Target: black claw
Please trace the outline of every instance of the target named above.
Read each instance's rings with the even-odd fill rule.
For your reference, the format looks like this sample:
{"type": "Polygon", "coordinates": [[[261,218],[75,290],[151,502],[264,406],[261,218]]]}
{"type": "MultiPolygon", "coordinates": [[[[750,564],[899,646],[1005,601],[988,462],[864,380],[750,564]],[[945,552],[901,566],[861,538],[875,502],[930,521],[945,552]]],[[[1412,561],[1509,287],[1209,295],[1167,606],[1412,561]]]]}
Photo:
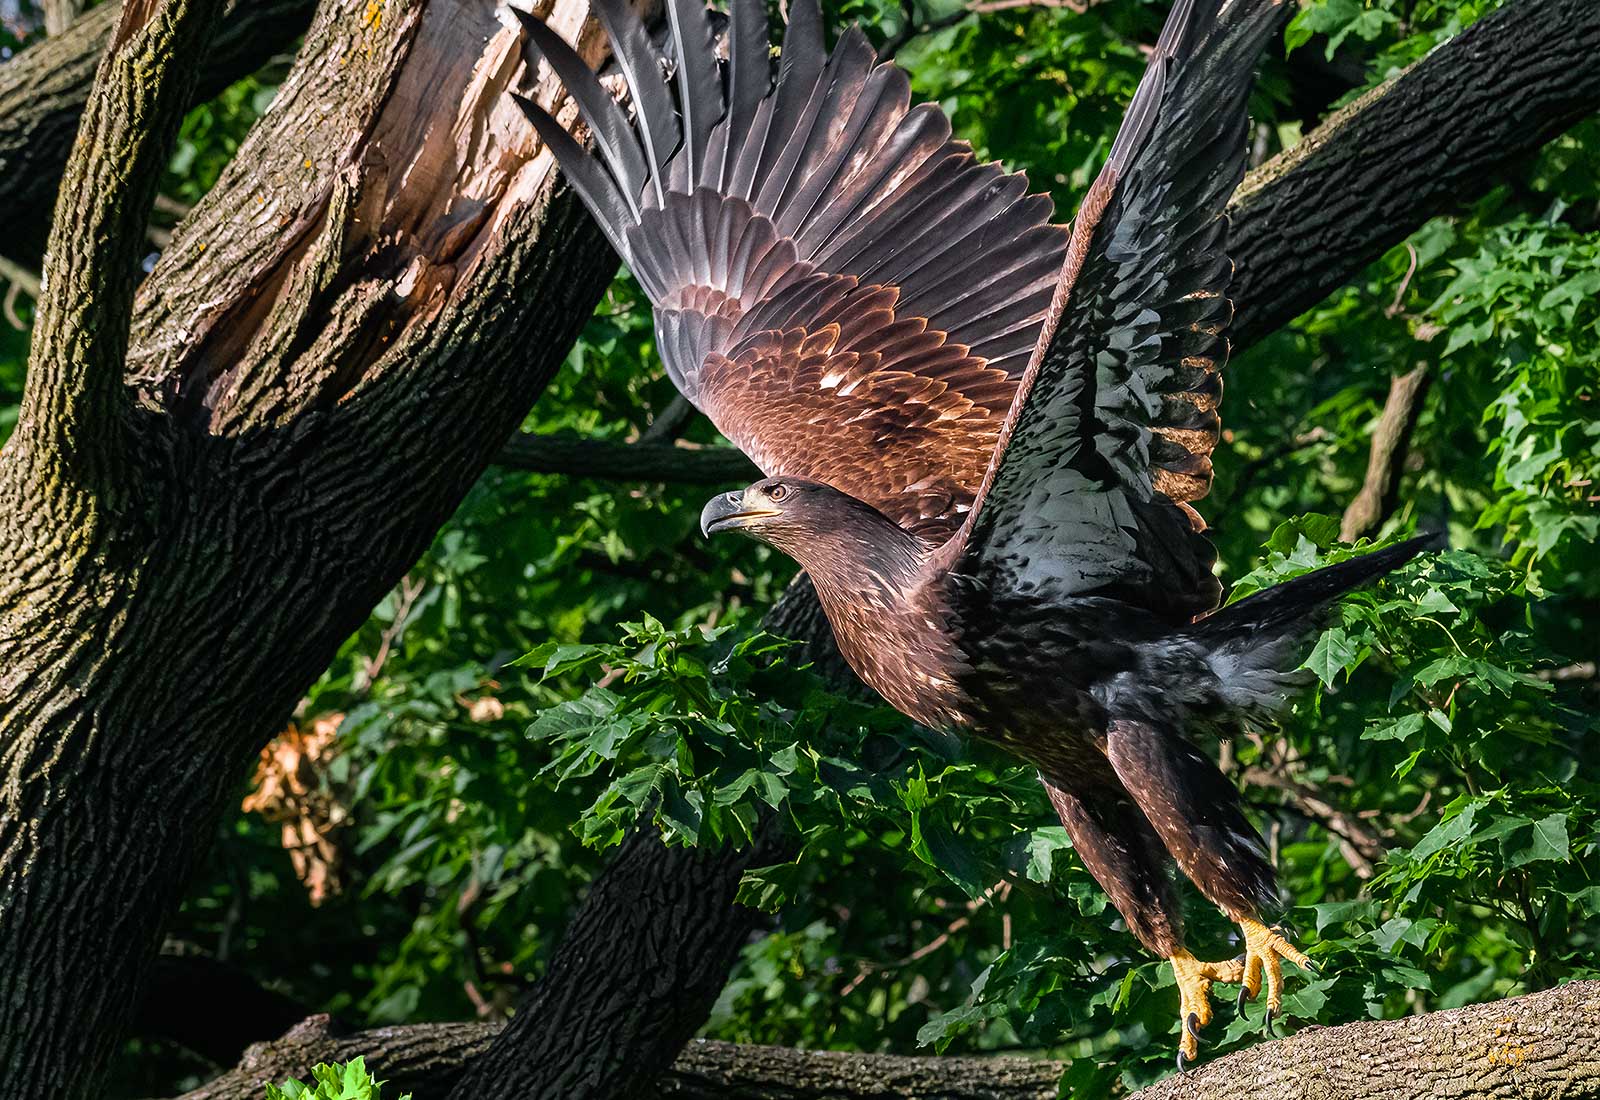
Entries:
{"type": "Polygon", "coordinates": [[[1236,1015],[1243,1015],[1245,1010],[1245,1006],[1248,1000],[1246,987],[1241,985],[1238,994],[1236,1004],[1236,1015]]]}
{"type": "Polygon", "coordinates": [[[1272,1008],[1269,1006],[1266,1011],[1264,1027],[1263,1031],[1264,1035],[1271,1037],[1273,1034],[1273,1026],[1275,1017],[1272,1008]]]}
{"type": "Polygon", "coordinates": [[[1196,1013],[1190,1012],[1186,1018],[1184,1024],[1186,1033],[1193,1039],[1198,1047],[1201,1042],[1198,1026],[1198,1017],[1196,1013]]]}
{"type": "Polygon", "coordinates": [[[1177,1069],[1180,1074],[1187,1072],[1188,1066],[1184,1052],[1180,1049],[1177,1053],[1176,1058],[1176,1063],[1177,1069]]]}
{"type": "Polygon", "coordinates": [[[1323,973],[1323,967],[1313,960],[1309,960],[1301,966],[1312,975],[1320,977],[1323,973]]]}

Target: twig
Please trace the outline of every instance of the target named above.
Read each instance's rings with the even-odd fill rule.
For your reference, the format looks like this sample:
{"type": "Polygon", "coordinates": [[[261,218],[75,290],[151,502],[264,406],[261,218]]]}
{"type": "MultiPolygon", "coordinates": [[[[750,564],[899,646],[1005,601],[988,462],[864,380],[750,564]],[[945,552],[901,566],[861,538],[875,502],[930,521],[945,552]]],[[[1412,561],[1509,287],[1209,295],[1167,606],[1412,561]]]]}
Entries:
{"type": "MultiPolygon", "coordinates": [[[[900,969],[935,952],[948,943],[951,937],[968,926],[979,909],[992,901],[1004,902],[1012,888],[1010,881],[1003,880],[990,886],[979,897],[968,901],[962,914],[950,922],[940,934],[902,958],[888,963],[880,963],[862,960],[858,974],[839,992],[841,997],[846,996],[856,988],[872,973],[900,969]]],[[[1010,935],[1009,918],[1005,918],[1003,929],[1004,942],[1009,946],[1010,935]]]]}
{"type": "Polygon", "coordinates": [[[1397,289],[1393,300],[1390,305],[1385,311],[1385,316],[1392,318],[1401,312],[1404,296],[1417,269],[1418,263],[1418,254],[1414,246],[1409,241],[1404,243],[1409,255],[1409,261],[1408,268],[1397,289]]]}
{"type": "Polygon", "coordinates": [[[393,645],[402,631],[411,610],[426,587],[426,581],[408,574],[401,578],[399,586],[399,597],[393,619],[382,631],[378,650],[367,663],[365,671],[368,686],[375,682],[390,654],[393,645]]]}
{"type": "Polygon", "coordinates": [[[1600,671],[1595,661],[1583,661],[1552,669],[1539,670],[1533,673],[1537,679],[1547,682],[1561,682],[1594,679],[1600,671]]]}
{"type": "Polygon", "coordinates": [[[639,435],[638,442],[646,444],[661,444],[670,443],[677,439],[696,412],[695,406],[679,392],[639,435]]]}
{"type": "Polygon", "coordinates": [[[523,432],[511,437],[494,461],[498,466],[540,473],[608,479],[712,485],[746,483],[762,476],[756,466],[738,450],[728,447],[690,447],[661,442],[618,443],[586,439],[570,434],[540,434],[523,432]]]}
{"type": "Polygon", "coordinates": [[[1078,14],[1083,14],[1103,0],[976,0],[967,6],[967,10],[976,13],[984,13],[1030,7],[1066,9],[1078,14]]]}
{"type": "Polygon", "coordinates": [[[9,282],[36,300],[40,297],[42,290],[41,276],[25,266],[0,255],[0,278],[9,282]]]}

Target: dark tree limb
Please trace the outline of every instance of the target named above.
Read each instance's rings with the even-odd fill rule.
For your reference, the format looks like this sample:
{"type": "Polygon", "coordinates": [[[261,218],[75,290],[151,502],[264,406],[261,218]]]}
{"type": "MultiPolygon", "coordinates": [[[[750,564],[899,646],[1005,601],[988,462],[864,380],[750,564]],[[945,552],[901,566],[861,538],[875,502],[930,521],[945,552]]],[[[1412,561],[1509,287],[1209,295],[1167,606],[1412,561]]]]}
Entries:
{"type": "Polygon", "coordinates": [[[1297,316],[1431,217],[1449,211],[1489,189],[1504,173],[1600,106],[1600,5],[1590,0],[1516,0],[1485,17],[1395,77],[1335,114],[1291,149],[1247,175],[1230,207],[1232,248],[1237,266],[1233,287],[1238,309],[1231,333],[1236,347],[1248,345],[1297,316]]]}
{"type": "Polygon", "coordinates": [[[164,954],[156,961],[134,1013],[130,1034],[172,1041],[220,1066],[238,1062],[250,1045],[282,1034],[311,1015],[306,1006],[294,998],[262,986],[244,970],[203,954],[164,954]]]}
{"type": "MultiPolygon", "coordinates": [[[[55,196],[101,57],[121,16],[121,3],[109,2],[90,10],[61,32],[23,51],[0,68],[0,237],[11,260],[31,264],[39,262],[55,196]]],[[[197,66],[192,64],[195,97],[206,99],[259,68],[274,56],[289,51],[310,22],[314,0],[234,0],[197,66]]]]}
{"type": "Polygon", "coordinates": [[[698,849],[666,848],[653,828],[633,832],[591,891],[554,956],[548,974],[520,1004],[506,1029],[483,1055],[472,1060],[451,1098],[528,1096],[588,1100],[652,1095],[652,1085],[703,1022],[705,1012],[721,992],[738,951],[755,927],[760,914],[733,902],[743,871],[775,859],[774,849],[767,842],[744,848],[698,849]],[[610,918],[602,922],[588,921],[584,915],[597,912],[610,918]]]}
{"type": "Polygon", "coordinates": [[[726,446],[690,448],[655,442],[611,443],[569,435],[524,433],[515,434],[494,459],[497,466],[541,473],[617,480],[670,482],[708,485],[749,482],[760,478],[760,472],[742,452],[726,446]]]}
{"type": "Polygon", "coordinates": [[[32,493],[33,503],[72,521],[92,522],[96,506],[67,498],[86,493],[124,504],[131,454],[112,429],[123,421],[123,364],[145,222],[192,92],[193,68],[188,59],[205,51],[222,7],[220,0],[148,0],[142,8],[129,8],[114,45],[103,61],[62,184],[53,233],[59,245],[48,257],[39,285],[65,289],[39,297],[32,349],[13,445],[27,452],[53,454],[67,476],[53,480],[49,500],[32,493]],[[106,432],[83,432],[85,423],[104,425],[106,432]]]}
{"type": "Polygon", "coordinates": [[[1405,374],[1393,377],[1383,410],[1375,427],[1370,446],[1369,461],[1362,486],[1342,515],[1340,539],[1349,543],[1377,529],[1392,512],[1397,502],[1400,482],[1409,451],[1411,437],[1430,386],[1431,371],[1425,362],[1405,374]]]}
{"type": "MultiPolygon", "coordinates": [[[[1299,1100],[1310,1095],[1322,1100],[1594,1100],[1600,1097],[1600,982],[1580,982],[1517,998],[1401,1019],[1305,1028],[1296,1034],[1210,1062],[1134,1094],[1130,1100],[1299,1100]]],[[[1053,1100],[1066,1063],[1018,1058],[949,1058],[810,1051],[699,1040],[687,1045],[650,1095],[696,1100],[1053,1100]]],[[[238,1067],[181,1100],[258,1100],[263,1082],[305,1077],[315,1062],[346,1062],[359,1055],[395,1094],[440,1095],[487,1046],[498,1024],[427,1024],[342,1034],[324,1016],[309,1018],[279,1039],[250,1048],[238,1067]]]]}

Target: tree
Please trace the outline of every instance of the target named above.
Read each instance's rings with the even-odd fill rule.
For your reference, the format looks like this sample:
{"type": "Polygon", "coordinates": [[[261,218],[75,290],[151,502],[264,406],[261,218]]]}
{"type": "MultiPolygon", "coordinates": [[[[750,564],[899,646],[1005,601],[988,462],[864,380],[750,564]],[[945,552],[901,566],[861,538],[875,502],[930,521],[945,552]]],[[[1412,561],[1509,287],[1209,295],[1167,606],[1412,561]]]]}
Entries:
{"type": "MultiPolygon", "coordinates": [[[[17,426],[0,459],[7,505],[0,526],[0,667],[7,669],[0,719],[0,969],[13,978],[0,1012],[5,1091],[85,1095],[95,1087],[174,909],[224,814],[240,770],[424,549],[554,375],[615,264],[500,94],[517,78],[515,39],[482,5],[324,3],[280,95],[132,298],[146,215],[181,116],[216,3],[132,5],[104,61],[64,178],[17,426]]],[[[1590,4],[1516,0],[1328,121],[1316,135],[1260,169],[1240,197],[1242,342],[1260,337],[1346,279],[1430,215],[1472,196],[1600,102],[1600,83],[1584,60],[1600,43],[1600,22],[1590,4]],[[1480,95],[1443,103],[1436,90],[1450,82],[1480,95]]],[[[539,1072],[571,1095],[615,1095],[663,1070],[709,1009],[757,915],[730,902],[750,868],[783,862],[783,841],[760,831],[764,848],[666,848],[646,834],[633,839],[592,890],[534,997],[460,1093],[487,1095],[539,1072]],[[691,950],[654,952],[620,972],[597,948],[643,928],[691,950]]],[[[0,193],[40,183],[7,162],[0,193]]],[[[560,5],[557,25],[576,30],[583,12],[560,5]]],[[[22,83],[0,83],[18,104],[33,104],[22,83]]]]}

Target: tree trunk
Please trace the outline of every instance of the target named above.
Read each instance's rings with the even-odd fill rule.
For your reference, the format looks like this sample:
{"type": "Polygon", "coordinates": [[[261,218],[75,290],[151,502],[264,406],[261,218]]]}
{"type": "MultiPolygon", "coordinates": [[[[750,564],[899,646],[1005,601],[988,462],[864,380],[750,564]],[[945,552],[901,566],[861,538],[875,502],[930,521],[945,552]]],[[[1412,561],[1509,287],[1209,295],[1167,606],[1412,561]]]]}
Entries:
{"type": "MultiPolygon", "coordinates": [[[[96,88],[62,196],[19,426],[0,457],[0,1004],[0,1097],[87,1097],[119,1037],[166,922],[247,761],[284,721],[307,685],[424,548],[546,383],[615,270],[616,262],[503,92],[522,74],[517,33],[497,23],[492,0],[330,0],[320,11],[290,80],[207,201],[185,223],[142,293],[127,354],[129,301],[144,216],[190,90],[148,54],[138,23],[156,3],[143,0],[120,17],[115,56],[96,88]]],[[[584,10],[562,0],[553,21],[574,31],[584,10]]],[[[168,56],[198,56],[193,36],[171,44],[168,56]]],[[[170,6],[150,26],[168,27],[170,6]]]]}
{"type": "MultiPolygon", "coordinates": [[[[1129,1100],[1304,1100],[1597,1100],[1600,1096],[1600,982],[1581,982],[1510,1000],[1388,1021],[1361,1021],[1334,1027],[1316,1027],[1209,1062],[1135,1093],[1129,1100]]],[[[1066,1062],[1017,1058],[908,1057],[696,1041],[687,1045],[650,1095],[695,1100],[1054,1100],[1066,1062]]],[[[181,1100],[258,1100],[264,1083],[305,1077],[316,1062],[345,1062],[359,1055],[394,1094],[441,1095],[489,1045],[498,1024],[427,1024],[344,1034],[320,1016],[308,1019],[277,1040],[251,1047],[238,1067],[181,1100]]]]}

